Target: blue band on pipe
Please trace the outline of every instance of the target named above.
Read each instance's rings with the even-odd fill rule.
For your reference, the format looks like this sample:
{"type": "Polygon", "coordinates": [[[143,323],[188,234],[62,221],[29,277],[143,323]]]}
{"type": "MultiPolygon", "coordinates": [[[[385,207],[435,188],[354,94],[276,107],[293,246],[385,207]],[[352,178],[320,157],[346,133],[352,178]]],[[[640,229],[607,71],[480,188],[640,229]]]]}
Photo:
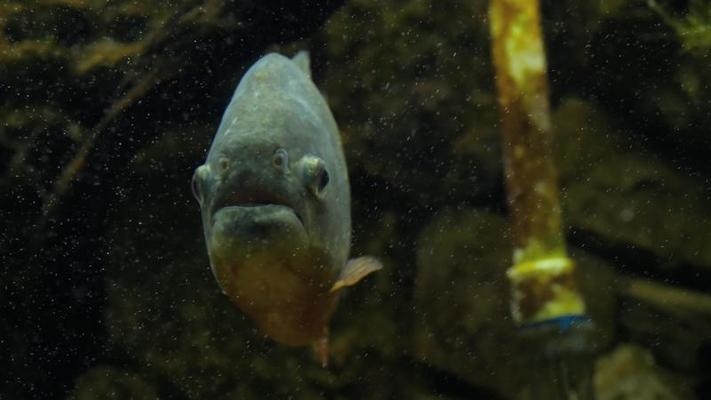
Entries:
{"type": "Polygon", "coordinates": [[[590,316],[582,315],[568,315],[559,317],[545,320],[541,321],[538,321],[523,325],[518,329],[522,330],[526,330],[543,327],[558,326],[559,331],[563,332],[567,331],[575,325],[583,324],[591,322],[590,316]]]}

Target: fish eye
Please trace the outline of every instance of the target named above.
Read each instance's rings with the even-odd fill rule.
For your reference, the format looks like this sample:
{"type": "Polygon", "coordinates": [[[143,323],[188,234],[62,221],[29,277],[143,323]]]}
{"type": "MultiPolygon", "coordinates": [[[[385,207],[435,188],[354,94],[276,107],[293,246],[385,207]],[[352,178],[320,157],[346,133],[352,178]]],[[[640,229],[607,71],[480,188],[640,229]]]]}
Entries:
{"type": "Polygon", "coordinates": [[[306,155],[298,162],[302,170],[304,181],[310,192],[319,198],[323,198],[324,192],[330,181],[330,175],[326,167],[324,160],[318,157],[310,155],[306,155]]]}
{"type": "Polygon", "coordinates": [[[285,149],[279,147],[274,153],[272,160],[273,165],[279,169],[286,171],[288,168],[288,154],[285,149]]]}
{"type": "Polygon", "coordinates": [[[319,193],[323,192],[323,191],[326,187],[330,181],[330,178],[328,172],[325,168],[324,168],[319,171],[319,172],[316,179],[317,189],[319,193]]]}
{"type": "Polygon", "coordinates": [[[193,175],[191,183],[191,188],[193,195],[198,202],[202,204],[202,196],[200,188],[198,173],[197,169],[193,175]]]}

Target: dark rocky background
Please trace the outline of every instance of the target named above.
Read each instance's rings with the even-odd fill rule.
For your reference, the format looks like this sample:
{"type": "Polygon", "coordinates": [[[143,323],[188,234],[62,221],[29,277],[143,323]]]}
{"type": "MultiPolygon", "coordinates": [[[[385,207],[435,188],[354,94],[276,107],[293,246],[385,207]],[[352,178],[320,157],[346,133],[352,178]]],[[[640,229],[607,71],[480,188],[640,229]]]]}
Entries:
{"type": "MultiPolygon", "coordinates": [[[[0,327],[0,399],[136,399],[273,398],[472,399],[525,398],[524,353],[508,315],[508,288],[503,273],[511,262],[485,2],[458,0],[193,1],[67,0],[20,1],[0,0],[0,327]],[[354,254],[375,254],[387,268],[345,294],[332,325],[333,366],[323,370],[305,349],[280,347],[263,338],[219,291],[208,268],[197,208],[188,188],[193,169],[201,163],[229,97],[246,67],[267,51],[291,52],[310,49],[315,80],[329,101],[341,129],[349,163],[354,201],[354,254]]],[[[687,399],[711,397],[711,162],[711,3],[707,0],[672,1],[542,1],[556,132],[556,152],[570,248],[596,327],[599,351],[595,379],[598,399],[687,399]]]]}

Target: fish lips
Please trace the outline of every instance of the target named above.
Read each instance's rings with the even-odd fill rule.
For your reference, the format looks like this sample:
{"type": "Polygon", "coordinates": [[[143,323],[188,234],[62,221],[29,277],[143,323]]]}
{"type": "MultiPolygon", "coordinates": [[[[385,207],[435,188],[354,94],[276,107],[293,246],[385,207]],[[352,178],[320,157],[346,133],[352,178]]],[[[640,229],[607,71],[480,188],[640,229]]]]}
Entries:
{"type": "Polygon", "coordinates": [[[212,231],[213,235],[226,238],[240,239],[255,243],[272,239],[285,240],[306,237],[306,232],[303,221],[297,212],[291,207],[280,204],[241,204],[219,208],[212,217],[212,231]]]}

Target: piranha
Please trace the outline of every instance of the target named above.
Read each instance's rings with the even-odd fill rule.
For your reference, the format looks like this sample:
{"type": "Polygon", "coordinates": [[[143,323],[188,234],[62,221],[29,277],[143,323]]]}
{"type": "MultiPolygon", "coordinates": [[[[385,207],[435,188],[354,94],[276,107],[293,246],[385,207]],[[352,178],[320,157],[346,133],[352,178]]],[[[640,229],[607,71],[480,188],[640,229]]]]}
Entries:
{"type": "Polygon", "coordinates": [[[221,289],[259,328],[265,335],[282,344],[298,346],[311,344],[324,367],[328,359],[328,324],[337,304],[341,289],[354,284],[370,273],[383,268],[379,260],[368,256],[348,260],[351,238],[350,191],[346,164],[336,122],[325,100],[311,79],[308,53],[300,52],[292,59],[272,53],[258,60],[243,76],[223,116],[204,163],[195,170],[192,181],[192,190],[200,205],[204,232],[211,268],[221,289]]]}

